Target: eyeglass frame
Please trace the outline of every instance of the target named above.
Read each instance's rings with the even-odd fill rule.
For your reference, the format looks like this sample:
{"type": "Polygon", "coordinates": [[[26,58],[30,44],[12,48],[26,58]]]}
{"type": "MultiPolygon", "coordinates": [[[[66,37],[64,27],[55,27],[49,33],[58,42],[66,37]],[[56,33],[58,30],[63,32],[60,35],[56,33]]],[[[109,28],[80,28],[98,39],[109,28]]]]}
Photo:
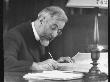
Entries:
{"type": "Polygon", "coordinates": [[[64,29],[58,29],[58,25],[56,24],[54,24],[51,26],[55,25],[55,27],[53,28],[51,27],[52,32],[53,31],[57,30],[57,32],[58,36],[62,34],[62,30],[64,29]]]}

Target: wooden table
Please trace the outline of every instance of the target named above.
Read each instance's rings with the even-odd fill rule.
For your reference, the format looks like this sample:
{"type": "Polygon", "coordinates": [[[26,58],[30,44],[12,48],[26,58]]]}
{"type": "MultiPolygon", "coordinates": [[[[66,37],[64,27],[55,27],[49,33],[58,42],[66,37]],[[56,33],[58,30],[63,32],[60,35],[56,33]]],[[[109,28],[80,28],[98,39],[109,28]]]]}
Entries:
{"type": "MultiPolygon", "coordinates": [[[[83,78],[82,79],[78,79],[66,81],[59,81],[45,80],[38,80],[34,81],[36,80],[32,81],[29,81],[24,79],[23,76],[23,75],[27,73],[17,72],[4,72],[4,82],[85,82],[83,78]]],[[[108,82],[108,80],[104,81],[97,81],[100,82],[108,82]]],[[[95,80],[94,82],[96,82],[95,80]]]]}

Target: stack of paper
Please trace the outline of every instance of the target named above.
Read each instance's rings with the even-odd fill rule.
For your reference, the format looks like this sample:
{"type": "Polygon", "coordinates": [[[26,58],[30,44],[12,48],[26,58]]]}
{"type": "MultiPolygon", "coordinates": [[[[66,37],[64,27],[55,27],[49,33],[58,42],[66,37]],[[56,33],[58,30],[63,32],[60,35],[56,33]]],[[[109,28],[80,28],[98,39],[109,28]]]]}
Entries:
{"type": "Polygon", "coordinates": [[[68,80],[82,78],[83,77],[83,73],[73,72],[65,71],[61,71],[56,70],[52,71],[45,71],[41,73],[29,73],[23,76],[23,78],[27,79],[28,80],[40,80],[44,79],[57,80],[68,80]]]}

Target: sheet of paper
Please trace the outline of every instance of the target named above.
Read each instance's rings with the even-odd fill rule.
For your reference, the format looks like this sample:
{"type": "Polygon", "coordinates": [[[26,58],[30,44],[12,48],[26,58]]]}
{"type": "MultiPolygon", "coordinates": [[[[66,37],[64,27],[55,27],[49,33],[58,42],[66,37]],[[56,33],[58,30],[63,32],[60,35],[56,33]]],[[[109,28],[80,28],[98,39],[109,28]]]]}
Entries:
{"type": "Polygon", "coordinates": [[[69,80],[73,79],[82,78],[83,77],[83,73],[79,73],[77,72],[76,74],[76,72],[62,71],[55,70],[53,71],[45,71],[41,73],[29,73],[23,76],[23,78],[27,79],[28,80],[35,80],[40,79],[38,80],[43,79],[57,80],[69,80]]]}

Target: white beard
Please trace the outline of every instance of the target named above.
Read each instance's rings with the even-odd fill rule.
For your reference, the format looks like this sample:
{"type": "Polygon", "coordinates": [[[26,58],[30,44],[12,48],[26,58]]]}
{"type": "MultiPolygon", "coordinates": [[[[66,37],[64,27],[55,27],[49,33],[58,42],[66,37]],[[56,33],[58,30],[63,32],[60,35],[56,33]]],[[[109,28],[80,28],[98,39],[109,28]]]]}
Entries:
{"type": "Polygon", "coordinates": [[[41,40],[40,39],[41,45],[46,46],[50,45],[49,44],[49,40],[41,40]]]}

